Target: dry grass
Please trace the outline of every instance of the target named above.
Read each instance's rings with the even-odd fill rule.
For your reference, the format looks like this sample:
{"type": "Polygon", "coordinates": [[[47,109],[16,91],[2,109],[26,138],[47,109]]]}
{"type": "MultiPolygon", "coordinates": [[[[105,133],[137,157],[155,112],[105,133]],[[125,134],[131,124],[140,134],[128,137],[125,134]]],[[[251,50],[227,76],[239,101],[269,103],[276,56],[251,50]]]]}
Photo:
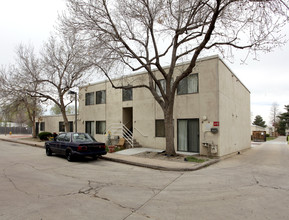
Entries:
{"type": "Polygon", "coordinates": [[[191,156],[178,154],[175,156],[169,156],[164,153],[152,152],[145,152],[134,155],[135,156],[144,158],[148,158],[155,159],[164,160],[178,162],[189,163],[187,162],[201,163],[206,161],[209,160],[208,158],[199,156],[191,156]]]}

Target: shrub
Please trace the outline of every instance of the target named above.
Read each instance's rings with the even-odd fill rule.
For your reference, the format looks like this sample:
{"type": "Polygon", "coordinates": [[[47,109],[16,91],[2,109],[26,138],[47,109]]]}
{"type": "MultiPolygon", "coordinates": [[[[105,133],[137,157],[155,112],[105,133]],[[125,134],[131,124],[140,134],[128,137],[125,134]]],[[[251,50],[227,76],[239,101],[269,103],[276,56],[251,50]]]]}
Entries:
{"type": "Polygon", "coordinates": [[[48,140],[48,138],[52,136],[52,133],[48,132],[40,132],[38,135],[39,139],[42,140],[48,140]]]}
{"type": "Polygon", "coordinates": [[[266,137],[270,137],[270,135],[268,134],[266,134],[266,137]]]}

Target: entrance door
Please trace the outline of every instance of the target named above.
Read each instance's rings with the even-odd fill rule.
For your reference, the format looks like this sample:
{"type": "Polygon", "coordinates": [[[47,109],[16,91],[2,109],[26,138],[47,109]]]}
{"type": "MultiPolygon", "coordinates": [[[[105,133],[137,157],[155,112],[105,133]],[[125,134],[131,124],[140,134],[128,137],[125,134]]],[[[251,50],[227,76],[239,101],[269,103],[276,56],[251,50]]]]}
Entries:
{"type": "Polygon", "coordinates": [[[36,131],[36,135],[40,134],[39,133],[39,122],[36,122],[36,127],[35,125],[36,131]]]}
{"type": "Polygon", "coordinates": [[[179,120],[178,121],[178,151],[190,152],[199,153],[199,120],[197,119],[181,119],[179,120]]]}
{"type": "Polygon", "coordinates": [[[123,108],[123,123],[132,133],[133,129],[133,108],[131,107],[127,108],[123,108]]]}

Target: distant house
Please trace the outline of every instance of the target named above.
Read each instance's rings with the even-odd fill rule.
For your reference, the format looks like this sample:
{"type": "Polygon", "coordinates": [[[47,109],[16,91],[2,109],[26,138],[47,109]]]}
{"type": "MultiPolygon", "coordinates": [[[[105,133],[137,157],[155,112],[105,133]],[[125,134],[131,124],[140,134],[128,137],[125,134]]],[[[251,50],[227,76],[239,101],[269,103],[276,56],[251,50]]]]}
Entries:
{"type": "MultiPolygon", "coordinates": [[[[212,155],[220,157],[246,149],[250,147],[250,138],[251,134],[250,123],[250,92],[218,56],[213,56],[199,60],[196,66],[191,74],[181,82],[176,94],[174,110],[174,139],[176,151],[195,153],[203,155],[212,155]]],[[[87,85],[79,88],[79,101],[78,130],[89,133],[97,139],[101,141],[106,141],[108,131],[114,136],[132,136],[141,146],[160,149],[165,149],[164,116],[162,110],[149,91],[143,88],[121,90],[113,89],[111,84],[107,81],[87,85]],[[128,129],[119,131],[124,126],[128,129]]],[[[140,81],[148,83],[148,77],[144,72],[139,74],[131,75],[124,78],[114,80],[115,84],[122,85],[122,83],[133,85],[140,81]]],[[[43,117],[41,122],[45,123],[45,130],[53,132],[61,132],[61,117],[54,117],[53,121],[50,117],[43,117]]],[[[178,71],[184,68],[188,64],[183,63],[176,66],[176,76],[178,71]]],[[[161,82],[162,80],[161,73],[155,72],[161,82]]],[[[73,123],[73,116],[69,116],[71,123],[73,123]]]]}
{"type": "Polygon", "coordinates": [[[275,131],[274,127],[268,127],[268,126],[264,128],[264,127],[259,126],[255,125],[251,125],[251,134],[253,134],[253,131],[265,131],[267,135],[268,134],[269,136],[273,136],[275,135],[275,131]]]}

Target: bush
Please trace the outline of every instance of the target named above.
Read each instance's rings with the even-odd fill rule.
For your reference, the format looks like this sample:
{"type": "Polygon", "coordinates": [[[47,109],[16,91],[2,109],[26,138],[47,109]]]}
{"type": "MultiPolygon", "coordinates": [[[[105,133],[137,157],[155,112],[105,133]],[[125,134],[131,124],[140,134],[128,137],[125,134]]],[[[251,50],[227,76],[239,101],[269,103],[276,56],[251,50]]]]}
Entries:
{"type": "Polygon", "coordinates": [[[42,140],[48,140],[48,138],[52,136],[52,133],[48,132],[40,132],[38,135],[39,139],[42,140]]]}
{"type": "Polygon", "coordinates": [[[266,137],[270,137],[270,135],[268,134],[266,134],[266,137]]]}

